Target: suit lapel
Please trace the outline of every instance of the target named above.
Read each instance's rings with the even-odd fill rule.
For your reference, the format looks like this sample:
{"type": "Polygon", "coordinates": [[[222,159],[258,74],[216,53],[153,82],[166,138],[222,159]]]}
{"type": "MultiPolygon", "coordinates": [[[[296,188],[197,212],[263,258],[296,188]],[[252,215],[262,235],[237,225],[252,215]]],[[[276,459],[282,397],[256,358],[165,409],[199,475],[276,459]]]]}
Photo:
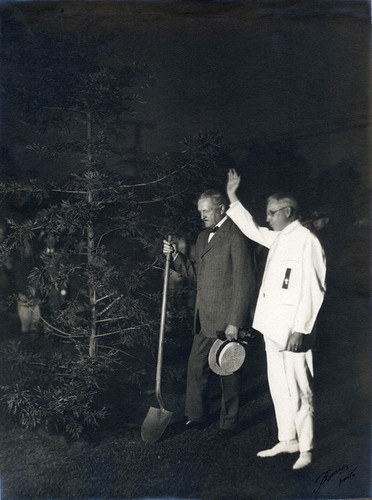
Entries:
{"type": "Polygon", "coordinates": [[[227,218],[227,219],[219,228],[210,241],[211,242],[208,242],[209,232],[205,231],[206,236],[205,237],[205,245],[203,250],[201,253],[201,257],[202,257],[211,250],[214,246],[218,245],[221,240],[223,240],[226,235],[226,233],[230,230],[232,223],[231,219],[227,218]]]}

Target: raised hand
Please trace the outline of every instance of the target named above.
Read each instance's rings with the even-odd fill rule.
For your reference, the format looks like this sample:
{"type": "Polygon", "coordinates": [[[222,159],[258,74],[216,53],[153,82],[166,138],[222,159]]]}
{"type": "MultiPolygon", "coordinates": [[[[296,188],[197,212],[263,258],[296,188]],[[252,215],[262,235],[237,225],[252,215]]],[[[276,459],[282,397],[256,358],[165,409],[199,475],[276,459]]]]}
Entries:
{"type": "Polygon", "coordinates": [[[231,203],[238,201],[238,199],[236,195],[236,192],[239,186],[240,182],[240,177],[237,173],[235,169],[230,169],[228,172],[228,179],[226,189],[227,194],[231,203]]]}

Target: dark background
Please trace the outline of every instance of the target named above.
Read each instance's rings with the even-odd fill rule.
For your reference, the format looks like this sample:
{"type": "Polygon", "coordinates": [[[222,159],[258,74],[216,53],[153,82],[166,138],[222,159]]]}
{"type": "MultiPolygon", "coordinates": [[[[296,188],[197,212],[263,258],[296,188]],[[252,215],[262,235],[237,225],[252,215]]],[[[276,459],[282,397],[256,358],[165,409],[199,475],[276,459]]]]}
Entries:
{"type": "MultiPolygon", "coordinates": [[[[370,44],[370,15],[368,2],[304,2],[300,1],[254,2],[74,2],[8,2],[2,9],[2,47],[6,48],[8,34],[15,30],[23,34],[26,45],[27,37],[44,29],[54,38],[62,32],[99,32],[115,50],[104,63],[114,66],[135,60],[150,64],[153,78],[125,138],[129,150],[135,146],[150,152],[179,150],[182,137],[206,129],[218,129],[233,150],[232,158],[243,176],[241,194],[243,201],[253,203],[259,217],[263,212],[265,199],[283,180],[301,193],[308,214],[319,209],[330,216],[330,228],[321,236],[329,256],[329,290],[320,320],[323,334],[317,359],[318,367],[320,462],[312,477],[303,477],[300,483],[310,487],[302,489],[296,479],[280,478],[280,472],[268,464],[252,494],[246,483],[240,488],[236,474],[234,496],[242,498],[309,498],[316,476],[329,468],[358,464],[360,473],[344,490],[331,483],[323,491],[326,498],[364,498],[370,495],[370,317],[368,304],[370,285],[370,138],[369,134],[370,44]],[[284,481],[292,481],[293,487],[282,486],[284,481]]],[[[40,162],[25,146],[34,140],[33,131],[22,125],[15,108],[8,107],[5,95],[2,102],[0,175],[19,179],[33,177],[56,178],[69,172],[69,164],[40,162]]],[[[205,495],[206,489],[192,481],[189,490],[186,483],[190,473],[184,469],[181,475],[184,486],[165,489],[153,487],[158,496],[165,493],[188,497],[205,495]]],[[[260,421],[258,411],[257,446],[270,445],[275,435],[274,427],[260,421]]],[[[130,161],[113,156],[108,163],[118,171],[135,176],[137,172],[130,161]]],[[[227,482],[218,487],[217,477],[213,476],[213,486],[208,487],[212,498],[229,498],[227,482]]],[[[237,441],[226,459],[232,459],[235,449],[242,453],[237,441]]],[[[248,471],[259,471],[253,462],[248,471]]],[[[2,206],[2,216],[8,215],[8,209],[2,206]]]]}
{"type": "MultiPolygon", "coordinates": [[[[219,129],[227,143],[235,145],[237,162],[249,173],[251,166],[260,163],[257,152],[252,152],[252,145],[258,144],[267,157],[274,144],[279,151],[294,150],[301,159],[291,170],[300,167],[314,176],[325,169],[339,184],[346,184],[345,171],[349,168],[355,169],[361,181],[353,201],[357,217],[367,215],[368,143],[369,35],[370,30],[368,2],[325,2],[321,3],[293,2],[102,2],[9,2],[3,16],[3,44],[5,48],[9,30],[22,28],[25,45],[29,36],[45,29],[52,37],[64,32],[98,32],[114,50],[104,62],[110,67],[135,61],[150,64],[153,77],[152,84],[143,97],[143,103],[137,110],[137,118],[129,128],[126,139],[129,147],[137,144],[147,151],[179,150],[179,141],[185,136],[207,129],[219,129]]],[[[44,165],[24,148],[32,138],[32,133],[15,120],[16,109],[6,109],[6,97],[3,102],[2,129],[2,151],[9,156],[2,163],[3,169],[15,170],[21,175],[56,176],[59,169],[44,165]]],[[[126,166],[117,158],[112,163],[122,169],[126,166]]]]}

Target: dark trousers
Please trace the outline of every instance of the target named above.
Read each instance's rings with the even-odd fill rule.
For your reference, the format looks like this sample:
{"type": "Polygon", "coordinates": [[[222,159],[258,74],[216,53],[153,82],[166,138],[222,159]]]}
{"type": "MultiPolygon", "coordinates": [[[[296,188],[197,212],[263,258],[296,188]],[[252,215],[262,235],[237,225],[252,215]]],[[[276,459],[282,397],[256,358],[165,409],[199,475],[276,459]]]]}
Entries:
{"type": "MultiPolygon", "coordinates": [[[[201,332],[193,337],[194,338],[188,364],[185,413],[188,419],[197,421],[206,418],[205,407],[210,370],[208,362],[208,357],[209,351],[213,343],[217,339],[206,337],[201,332]]],[[[220,423],[220,427],[226,429],[234,428],[238,423],[239,404],[240,392],[240,374],[237,372],[228,376],[220,376],[222,395],[221,400],[220,423]]]]}

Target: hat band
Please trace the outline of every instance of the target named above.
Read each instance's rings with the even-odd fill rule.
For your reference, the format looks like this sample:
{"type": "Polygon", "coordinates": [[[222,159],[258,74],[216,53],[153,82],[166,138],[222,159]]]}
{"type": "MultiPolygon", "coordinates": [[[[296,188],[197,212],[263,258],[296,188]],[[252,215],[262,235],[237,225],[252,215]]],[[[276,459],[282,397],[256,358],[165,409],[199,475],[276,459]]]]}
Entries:
{"type": "Polygon", "coordinates": [[[219,360],[220,359],[220,355],[226,346],[226,345],[230,343],[230,341],[227,341],[226,339],[226,341],[222,343],[220,347],[218,349],[216,353],[216,361],[217,365],[221,367],[219,360]]]}

